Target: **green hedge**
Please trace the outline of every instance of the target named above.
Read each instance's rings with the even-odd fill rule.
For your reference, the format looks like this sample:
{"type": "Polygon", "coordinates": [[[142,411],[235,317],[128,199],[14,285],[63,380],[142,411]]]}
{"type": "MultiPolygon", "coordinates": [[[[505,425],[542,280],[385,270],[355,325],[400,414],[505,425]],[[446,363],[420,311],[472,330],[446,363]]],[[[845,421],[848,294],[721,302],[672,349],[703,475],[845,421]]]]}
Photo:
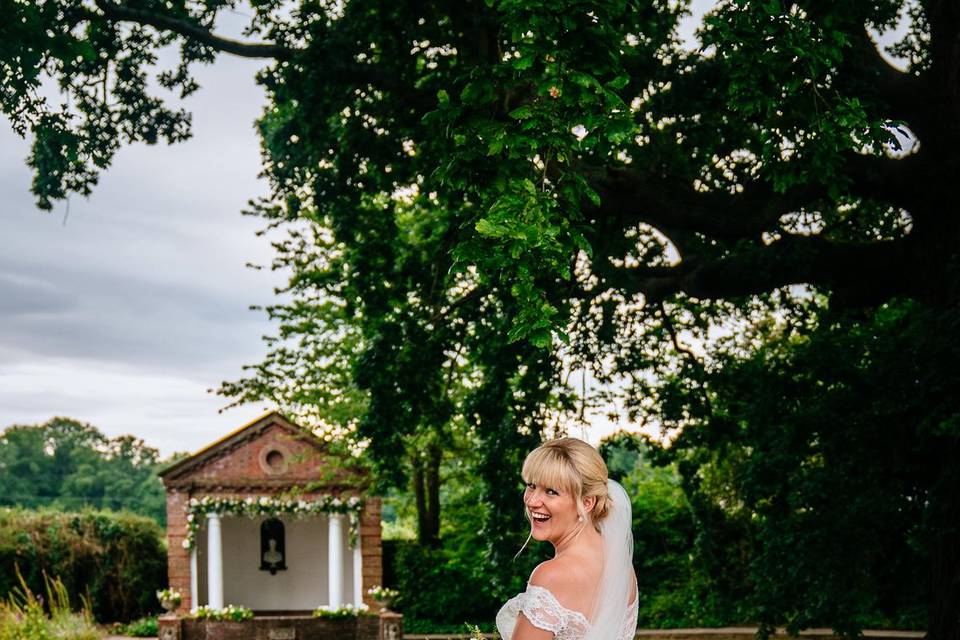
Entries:
{"type": "Polygon", "coordinates": [[[0,597],[8,594],[17,586],[16,567],[20,570],[28,587],[36,593],[44,593],[44,574],[61,580],[75,603],[87,597],[92,612],[98,621],[129,621],[154,612],[159,608],[154,591],[167,585],[166,552],[163,530],[152,519],[124,512],[86,511],[78,513],[2,508],[0,512],[0,597]]]}
{"type": "Polygon", "coordinates": [[[479,549],[474,553],[464,554],[448,547],[435,549],[419,545],[413,541],[384,541],[384,584],[399,589],[401,593],[395,608],[405,615],[404,628],[409,633],[467,632],[463,622],[480,623],[493,620],[499,604],[489,591],[490,578],[482,574],[482,554],[479,549]]]}

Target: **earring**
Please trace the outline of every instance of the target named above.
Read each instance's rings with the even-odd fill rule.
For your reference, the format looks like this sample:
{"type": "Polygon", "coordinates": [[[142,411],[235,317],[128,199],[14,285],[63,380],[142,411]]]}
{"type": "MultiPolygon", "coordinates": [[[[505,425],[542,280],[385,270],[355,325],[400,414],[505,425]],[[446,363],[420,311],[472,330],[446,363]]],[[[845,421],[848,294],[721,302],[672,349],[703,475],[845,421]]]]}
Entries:
{"type": "Polygon", "coordinates": [[[581,522],[583,521],[583,517],[582,516],[578,516],[578,521],[581,522]]]}

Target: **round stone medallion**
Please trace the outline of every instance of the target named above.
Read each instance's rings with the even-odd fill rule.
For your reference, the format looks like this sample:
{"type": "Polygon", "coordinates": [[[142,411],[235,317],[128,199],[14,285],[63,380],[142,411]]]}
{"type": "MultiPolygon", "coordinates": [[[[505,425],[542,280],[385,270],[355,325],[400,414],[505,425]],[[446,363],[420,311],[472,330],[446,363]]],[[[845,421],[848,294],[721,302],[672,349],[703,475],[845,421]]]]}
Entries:
{"type": "Polygon", "coordinates": [[[259,463],[262,470],[269,475],[276,475],[281,474],[287,470],[290,462],[290,452],[282,445],[275,443],[271,443],[264,446],[259,453],[259,463]]]}

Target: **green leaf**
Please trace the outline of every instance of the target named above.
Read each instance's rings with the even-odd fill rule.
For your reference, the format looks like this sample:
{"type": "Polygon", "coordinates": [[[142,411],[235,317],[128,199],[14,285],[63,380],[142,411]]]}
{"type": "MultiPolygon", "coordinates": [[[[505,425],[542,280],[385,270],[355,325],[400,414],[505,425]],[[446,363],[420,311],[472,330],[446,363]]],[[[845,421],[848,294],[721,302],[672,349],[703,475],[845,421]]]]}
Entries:
{"type": "Polygon", "coordinates": [[[625,75],[620,75],[615,78],[606,84],[607,86],[615,90],[619,90],[625,87],[629,82],[629,77],[625,75]]]}
{"type": "Polygon", "coordinates": [[[514,60],[511,65],[515,70],[521,71],[529,69],[534,64],[534,57],[527,55],[514,60]]]}
{"type": "Polygon", "coordinates": [[[519,120],[523,120],[532,117],[534,113],[533,108],[529,105],[522,105],[509,113],[509,116],[515,119],[519,120]]]}
{"type": "Polygon", "coordinates": [[[570,80],[581,87],[596,89],[602,89],[600,83],[591,75],[580,72],[575,72],[570,74],[570,80]]]}
{"type": "Polygon", "coordinates": [[[467,104],[480,104],[488,102],[493,98],[494,92],[494,86],[490,80],[483,78],[471,82],[466,85],[462,91],[460,96],[462,101],[467,104]]]}
{"type": "Polygon", "coordinates": [[[489,237],[503,237],[509,234],[509,229],[503,225],[494,222],[487,218],[483,218],[476,223],[475,228],[479,234],[489,237]]]}
{"type": "Polygon", "coordinates": [[[573,235],[573,240],[578,249],[583,251],[589,258],[593,258],[593,249],[591,244],[587,240],[585,236],[579,233],[573,235]]]}
{"type": "Polygon", "coordinates": [[[612,109],[623,110],[624,112],[627,108],[626,103],[614,91],[604,90],[604,95],[608,107],[612,109]]]}
{"type": "Polygon", "coordinates": [[[550,330],[546,329],[537,329],[530,333],[529,340],[533,345],[539,348],[548,348],[552,343],[552,334],[550,330]]]}
{"type": "Polygon", "coordinates": [[[587,185],[584,185],[583,190],[584,193],[588,198],[594,206],[599,207],[601,203],[601,200],[600,196],[594,189],[587,185]]]}

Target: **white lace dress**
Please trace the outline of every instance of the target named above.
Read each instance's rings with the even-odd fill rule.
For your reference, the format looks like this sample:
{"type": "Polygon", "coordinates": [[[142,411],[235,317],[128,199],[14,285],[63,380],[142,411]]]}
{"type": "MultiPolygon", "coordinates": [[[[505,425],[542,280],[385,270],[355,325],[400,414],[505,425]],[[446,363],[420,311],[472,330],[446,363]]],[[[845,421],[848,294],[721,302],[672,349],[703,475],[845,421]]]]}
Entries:
{"type": "MultiPolygon", "coordinates": [[[[590,623],[583,613],[563,607],[546,587],[528,584],[526,590],[506,602],[496,616],[496,624],[499,634],[503,640],[511,640],[520,612],[536,627],[553,632],[556,640],[581,640],[585,635],[590,623]]],[[[628,609],[619,634],[615,640],[632,640],[636,632],[638,612],[638,601],[636,597],[628,609]]]]}

